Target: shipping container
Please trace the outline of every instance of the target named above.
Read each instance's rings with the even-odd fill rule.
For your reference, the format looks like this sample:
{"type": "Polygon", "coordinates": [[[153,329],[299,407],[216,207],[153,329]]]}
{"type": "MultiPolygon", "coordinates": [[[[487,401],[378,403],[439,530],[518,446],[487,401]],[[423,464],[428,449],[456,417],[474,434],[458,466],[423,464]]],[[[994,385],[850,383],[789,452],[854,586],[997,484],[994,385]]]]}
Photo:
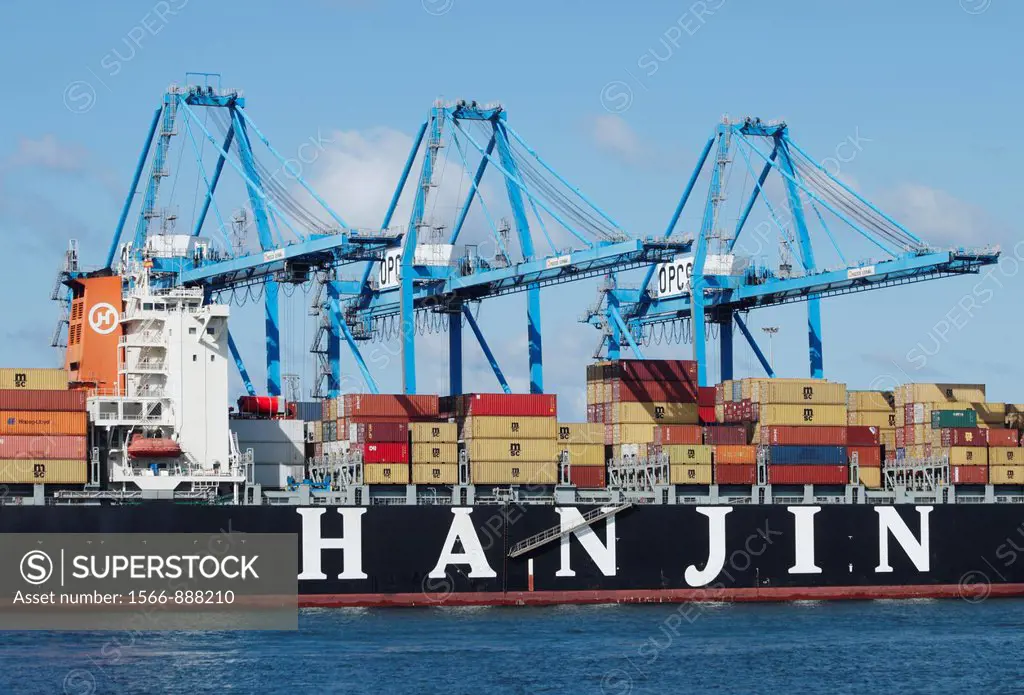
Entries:
{"type": "Polygon", "coordinates": [[[68,389],[68,374],[63,368],[55,369],[49,369],[29,368],[25,369],[15,368],[0,368],[0,390],[14,389],[21,390],[54,390],[63,391],[68,389]]]}
{"type": "Polygon", "coordinates": [[[712,386],[708,387],[698,387],[698,395],[697,402],[699,407],[714,407],[716,404],[716,387],[712,386]]]}
{"type": "Polygon", "coordinates": [[[950,484],[988,484],[988,466],[968,465],[962,466],[950,466],[950,484]]]}
{"type": "Polygon", "coordinates": [[[977,413],[973,410],[932,410],[931,415],[931,425],[932,429],[965,427],[972,428],[978,426],[977,413]]]}
{"type": "Polygon", "coordinates": [[[456,398],[455,403],[456,416],[460,418],[471,416],[553,417],[557,415],[556,395],[552,394],[467,394],[456,398]]]}
{"type": "Polygon", "coordinates": [[[554,462],[559,454],[555,440],[525,439],[474,439],[466,441],[466,450],[470,461],[511,462],[519,461],[530,462],[554,462]]]}
{"type": "Polygon", "coordinates": [[[665,401],[674,402],[696,403],[697,396],[695,384],[676,382],[644,381],[629,381],[616,379],[604,383],[603,400],[609,402],[661,402],[665,401]]]}
{"type": "Polygon", "coordinates": [[[714,482],[720,485],[752,485],[756,483],[756,465],[745,465],[741,464],[733,465],[720,465],[716,464],[714,467],[714,482]]]}
{"type": "Polygon", "coordinates": [[[585,423],[557,423],[557,439],[560,444],[603,444],[605,437],[605,430],[603,426],[599,424],[585,423]]]}
{"type": "Polygon", "coordinates": [[[8,411],[0,411],[0,434],[44,434],[85,435],[87,426],[85,412],[8,411]]]}
{"type": "Polygon", "coordinates": [[[697,362],[689,360],[657,360],[625,359],[610,362],[603,367],[603,378],[607,380],[614,379],[645,381],[686,382],[697,384],[697,362]]]}
{"type": "Polygon", "coordinates": [[[282,443],[296,443],[303,442],[305,438],[304,432],[305,426],[303,422],[298,420],[230,418],[229,423],[229,428],[238,438],[241,445],[247,442],[282,443]]]}
{"type": "Polygon", "coordinates": [[[390,417],[413,419],[437,418],[439,413],[438,396],[434,395],[379,394],[348,394],[342,397],[340,411],[333,417],[362,417],[367,418],[390,417]]]}
{"type": "Polygon", "coordinates": [[[553,417],[503,416],[475,416],[464,419],[462,426],[462,437],[467,440],[474,439],[505,439],[509,438],[524,439],[543,439],[555,441],[557,437],[557,420],[553,417]]]}
{"type": "Polygon", "coordinates": [[[16,458],[0,460],[0,483],[7,484],[24,484],[33,483],[56,484],[83,484],[87,482],[87,462],[82,459],[34,459],[16,458]]]}
{"type": "Polygon", "coordinates": [[[239,444],[241,451],[252,450],[254,463],[265,464],[272,464],[299,465],[305,463],[305,446],[301,441],[291,442],[266,442],[244,441],[239,440],[239,444]]]}
{"type": "Polygon", "coordinates": [[[858,470],[860,484],[868,488],[877,489],[882,488],[882,472],[880,467],[863,467],[858,470]]]}
{"type": "Polygon", "coordinates": [[[410,469],[407,463],[389,463],[365,463],[363,466],[364,482],[369,485],[382,484],[407,485],[410,480],[410,469]]]}
{"type": "Polygon", "coordinates": [[[702,444],[703,436],[702,428],[698,425],[660,425],[655,427],[654,432],[654,444],[702,444]]]}
{"type": "Polygon", "coordinates": [[[847,465],[768,465],[768,484],[846,484],[849,480],[849,470],[847,465]]]}
{"type": "Polygon", "coordinates": [[[608,420],[611,424],[697,424],[698,420],[696,403],[678,403],[662,402],[638,403],[617,403],[610,406],[611,414],[608,420]]]}
{"type": "Polygon", "coordinates": [[[759,413],[759,420],[762,425],[825,425],[842,426],[847,424],[847,411],[845,405],[809,405],[787,404],[769,404],[760,406],[759,413]]]}
{"type": "Polygon", "coordinates": [[[879,429],[879,443],[888,449],[896,449],[896,430],[892,429],[879,429]]]}
{"type": "Polygon", "coordinates": [[[753,445],[715,445],[713,453],[715,463],[721,465],[733,465],[756,464],[757,460],[757,447],[753,445]]]}
{"type": "Polygon", "coordinates": [[[896,412],[886,412],[864,411],[857,412],[849,411],[847,419],[847,425],[868,426],[872,426],[880,428],[891,428],[902,426],[904,419],[900,413],[899,417],[896,412]]]}
{"type": "Polygon", "coordinates": [[[836,446],[848,444],[847,426],[778,426],[764,425],[759,430],[760,443],[764,445],[831,445],[836,446]]]}
{"type": "Polygon", "coordinates": [[[0,411],[12,410],[17,411],[84,411],[86,407],[86,392],[77,390],[4,389],[0,391],[0,411]]]}
{"type": "MultiPolygon", "coordinates": [[[[980,446],[987,443],[986,431],[978,428],[941,428],[939,432],[940,445],[945,447],[952,446],[980,446]]],[[[1014,442],[1008,446],[1017,446],[1014,442]]]]}
{"type": "Polygon", "coordinates": [[[849,390],[847,396],[847,402],[848,408],[852,411],[867,411],[890,412],[894,410],[894,401],[892,392],[884,391],[867,391],[849,390]]]}
{"type": "Polygon", "coordinates": [[[852,446],[876,446],[880,445],[880,428],[872,426],[862,426],[858,425],[847,427],[847,439],[846,444],[852,446]]]}
{"type": "Polygon", "coordinates": [[[769,446],[768,451],[768,461],[773,465],[845,465],[847,461],[847,452],[846,447],[840,446],[769,446]]]}
{"type": "Polygon", "coordinates": [[[439,442],[444,443],[452,443],[457,442],[458,438],[457,426],[455,423],[441,422],[420,422],[420,423],[409,423],[409,432],[413,443],[439,442]]]}
{"type": "Polygon", "coordinates": [[[678,485],[710,485],[712,482],[712,466],[709,462],[708,464],[686,464],[678,465],[674,464],[670,466],[670,483],[678,485]]]}
{"type": "Polygon", "coordinates": [[[1024,484],[1024,465],[991,465],[989,468],[989,482],[994,485],[1020,485],[1024,484]]]}
{"type": "Polygon", "coordinates": [[[876,468],[881,466],[882,456],[882,448],[878,445],[872,446],[851,446],[847,447],[848,460],[852,464],[856,458],[857,465],[861,467],[867,467],[876,468]]]}
{"type": "Polygon", "coordinates": [[[293,403],[295,410],[296,418],[303,421],[308,422],[316,421],[322,419],[322,403],[319,401],[302,401],[293,403]]]}
{"type": "Polygon", "coordinates": [[[413,464],[422,463],[445,463],[458,464],[458,447],[456,443],[452,443],[432,442],[433,443],[414,443],[411,448],[413,464]]]}
{"type": "Polygon", "coordinates": [[[952,465],[987,465],[988,461],[988,450],[984,447],[951,447],[945,450],[948,452],[949,462],[952,465]]]}
{"type": "Polygon", "coordinates": [[[472,484],[491,484],[500,485],[509,484],[532,485],[555,485],[558,481],[558,466],[554,461],[544,462],[473,461],[470,465],[470,475],[472,484]]]}
{"type": "Polygon", "coordinates": [[[668,456],[670,464],[706,464],[710,465],[712,462],[712,447],[708,445],[662,445],[662,452],[668,456]]]}
{"type": "Polygon", "coordinates": [[[653,436],[655,425],[651,424],[620,424],[616,425],[607,425],[605,443],[614,445],[617,444],[647,444],[653,442],[653,436]]]}
{"type": "Polygon", "coordinates": [[[348,434],[347,439],[355,443],[378,443],[389,442],[408,443],[408,424],[404,422],[369,422],[367,423],[350,423],[347,429],[348,434]]]}
{"type": "Polygon", "coordinates": [[[86,436],[64,435],[2,435],[0,439],[0,459],[83,459],[87,458],[87,440],[86,436]]]}
{"type": "Polygon", "coordinates": [[[404,443],[388,442],[380,443],[368,443],[361,445],[363,454],[363,459],[364,463],[399,463],[408,462],[409,458],[409,445],[404,443]]]}
{"type": "Polygon", "coordinates": [[[559,443],[559,452],[563,452],[567,454],[569,459],[569,463],[574,466],[605,466],[605,448],[604,444],[569,444],[559,443]]]}
{"type": "Polygon", "coordinates": [[[698,417],[700,424],[711,424],[717,422],[716,411],[717,406],[709,407],[700,406],[698,409],[698,417]]]}
{"type": "Polygon", "coordinates": [[[988,449],[988,463],[991,465],[1024,465],[1024,448],[1014,447],[992,447],[988,449]]]}
{"type": "Polygon", "coordinates": [[[703,439],[705,444],[713,445],[726,444],[748,444],[748,437],[746,425],[710,425],[703,428],[703,439]]]}
{"type": "Polygon", "coordinates": [[[606,469],[602,466],[583,466],[578,468],[574,466],[569,470],[569,479],[571,484],[579,488],[605,488],[607,485],[606,469]]]}
{"type": "Polygon", "coordinates": [[[817,380],[781,381],[773,379],[764,381],[755,382],[752,387],[750,399],[761,404],[796,404],[819,405],[842,405],[845,409],[847,398],[847,392],[845,384],[817,380]]]}
{"type": "Polygon", "coordinates": [[[904,402],[923,403],[938,403],[946,401],[985,402],[985,385],[981,384],[907,384],[902,387],[904,391],[904,402]]]}
{"type": "Polygon", "coordinates": [[[447,464],[413,463],[411,467],[412,483],[422,485],[454,485],[458,483],[458,465],[453,463],[447,464]]]}
{"type": "Polygon", "coordinates": [[[1016,430],[1000,428],[990,428],[992,429],[981,430],[985,434],[987,446],[994,447],[1014,447],[1018,446],[1019,440],[1019,434],[1016,430]]]}

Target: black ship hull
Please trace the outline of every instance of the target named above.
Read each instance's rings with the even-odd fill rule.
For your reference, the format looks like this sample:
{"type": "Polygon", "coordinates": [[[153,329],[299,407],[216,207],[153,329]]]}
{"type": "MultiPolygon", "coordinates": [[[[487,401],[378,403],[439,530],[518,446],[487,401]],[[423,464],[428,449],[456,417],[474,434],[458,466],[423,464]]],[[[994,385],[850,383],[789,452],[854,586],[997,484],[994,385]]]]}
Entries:
{"type": "Polygon", "coordinates": [[[605,602],[773,600],[955,596],[977,601],[991,595],[1024,595],[1024,507],[1017,505],[824,505],[820,506],[750,505],[723,506],[649,505],[628,507],[588,525],[583,517],[594,508],[527,505],[459,507],[425,506],[317,507],[273,506],[212,506],[153,503],[134,506],[57,506],[0,509],[0,533],[208,533],[231,532],[298,533],[300,549],[296,564],[301,604],[328,606],[409,605],[504,605],[605,602]],[[549,540],[528,540],[555,528],[549,540]]]}

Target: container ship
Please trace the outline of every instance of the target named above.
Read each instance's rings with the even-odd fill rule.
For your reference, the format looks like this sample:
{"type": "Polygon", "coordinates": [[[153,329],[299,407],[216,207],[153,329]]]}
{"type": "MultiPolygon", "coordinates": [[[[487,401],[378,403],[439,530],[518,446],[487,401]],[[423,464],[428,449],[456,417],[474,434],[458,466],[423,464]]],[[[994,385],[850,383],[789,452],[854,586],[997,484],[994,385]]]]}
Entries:
{"type": "Polygon", "coordinates": [[[479,393],[454,396],[351,394],[312,403],[246,395],[229,408],[228,306],[210,303],[199,289],[151,287],[144,267],[129,284],[115,274],[70,280],[69,340],[63,369],[0,369],[0,533],[139,532],[246,532],[299,534],[296,574],[303,606],[434,605],[524,605],[578,602],[657,602],[965,596],[1024,595],[1020,504],[1024,496],[1024,405],[989,402],[984,384],[904,384],[891,391],[854,390],[826,379],[747,378],[700,387],[696,361],[611,359],[586,366],[587,422],[560,420],[556,396],[479,393]]]}

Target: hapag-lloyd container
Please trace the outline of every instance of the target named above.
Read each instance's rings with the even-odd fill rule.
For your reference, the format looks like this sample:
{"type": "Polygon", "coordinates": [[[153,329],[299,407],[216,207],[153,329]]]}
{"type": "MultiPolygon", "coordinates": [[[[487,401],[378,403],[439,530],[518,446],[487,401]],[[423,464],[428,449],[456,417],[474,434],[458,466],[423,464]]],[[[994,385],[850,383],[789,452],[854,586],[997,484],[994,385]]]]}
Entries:
{"type": "Polygon", "coordinates": [[[85,412],[53,412],[31,411],[0,411],[0,434],[23,434],[30,435],[34,434],[51,435],[55,434],[72,435],[85,435],[87,426],[85,412]]]}
{"type": "Polygon", "coordinates": [[[714,481],[719,484],[734,485],[752,485],[756,483],[756,465],[744,464],[739,464],[735,465],[715,465],[714,470],[714,481]]]}
{"type": "Polygon", "coordinates": [[[849,470],[847,465],[768,465],[768,484],[845,484],[849,478],[849,470]]]}
{"type": "Polygon", "coordinates": [[[380,443],[367,443],[362,445],[363,453],[363,459],[365,463],[404,463],[409,461],[409,444],[390,442],[382,442],[380,443]]]}
{"type": "Polygon", "coordinates": [[[439,414],[438,395],[376,394],[346,394],[341,400],[341,407],[337,417],[404,417],[408,419],[436,418],[439,414]]]}
{"type": "Polygon", "coordinates": [[[86,407],[86,391],[70,390],[23,389],[2,389],[0,393],[0,411],[12,410],[17,411],[84,411],[86,407]]]}
{"type": "Polygon", "coordinates": [[[1,435],[0,440],[0,459],[85,459],[87,455],[87,440],[86,436],[66,435],[1,435]]]}
{"type": "Polygon", "coordinates": [[[520,416],[555,417],[557,413],[556,395],[550,394],[502,394],[467,394],[461,397],[454,397],[455,413],[456,417],[479,416],[520,416]]]}
{"type": "Polygon", "coordinates": [[[702,428],[698,425],[660,425],[655,427],[654,432],[654,444],[701,444],[703,437],[702,428]]]}
{"type": "Polygon", "coordinates": [[[761,426],[760,433],[760,440],[763,445],[830,445],[837,446],[846,445],[848,440],[848,428],[844,426],[769,426],[761,426]]]}
{"type": "Polygon", "coordinates": [[[876,468],[881,466],[881,447],[877,445],[873,446],[849,446],[847,449],[848,458],[851,463],[856,459],[858,466],[876,468]]]}

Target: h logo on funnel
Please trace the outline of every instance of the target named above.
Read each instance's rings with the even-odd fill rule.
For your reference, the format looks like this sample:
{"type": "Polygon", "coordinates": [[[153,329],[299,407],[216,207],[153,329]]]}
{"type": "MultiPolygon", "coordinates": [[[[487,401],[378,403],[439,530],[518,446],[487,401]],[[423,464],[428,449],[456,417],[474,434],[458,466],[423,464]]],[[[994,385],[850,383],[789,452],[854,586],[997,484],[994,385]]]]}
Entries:
{"type": "Polygon", "coordinates": [[[105,335],[110,333],[117,329],[119,322],[119,314],[116,308],[108,303],[98,303],[89,310],[88,320],[90,327],[98,334],[105,335]]]}

